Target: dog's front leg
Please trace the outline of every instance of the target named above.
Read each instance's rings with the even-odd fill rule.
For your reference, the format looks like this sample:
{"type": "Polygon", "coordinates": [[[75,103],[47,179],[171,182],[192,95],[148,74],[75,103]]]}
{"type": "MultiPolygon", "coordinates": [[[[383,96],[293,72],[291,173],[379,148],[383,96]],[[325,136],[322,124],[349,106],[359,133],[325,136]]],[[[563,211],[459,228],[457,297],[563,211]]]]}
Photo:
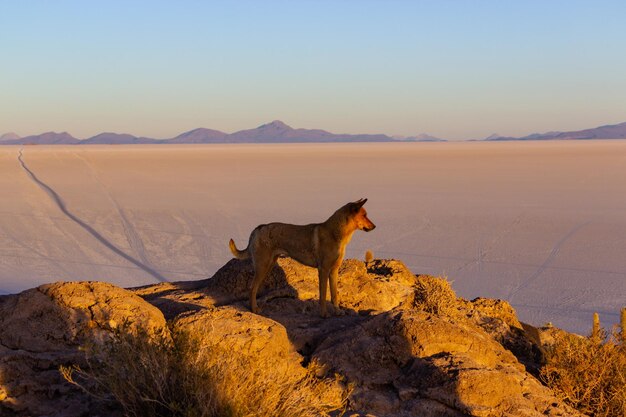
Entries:
{"type": "Polygon", "coordinates": [[[325,318],[328,317],[326,302],[327,285],[329,278],[329,274],[327,269],[323,267],[318,267],[319,289],[319,294],[320,312],[321,316],[325,318]]]}

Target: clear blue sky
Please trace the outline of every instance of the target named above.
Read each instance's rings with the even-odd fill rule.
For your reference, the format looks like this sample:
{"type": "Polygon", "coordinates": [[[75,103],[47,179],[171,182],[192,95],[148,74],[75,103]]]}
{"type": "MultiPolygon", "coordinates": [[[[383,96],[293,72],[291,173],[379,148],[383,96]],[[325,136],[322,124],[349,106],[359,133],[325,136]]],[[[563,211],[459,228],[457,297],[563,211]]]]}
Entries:
{"type": "Polygon", "coordinates": [[[190,1],[27,1],[0,0],[0,133],[14,131],[21,135],[66,130],[81,139],[105,130],[163,138],[197,127],[210,127],[230,132],[279,119],[295,127],[321,128],[336,132],[412,135],[423,132],[451,139],[484,137],[492,133],[518,135],[550,130],[570,130],[626,121],[626,2],[620,1],[320,1],[234,1],[212,2],[190,1]]]}

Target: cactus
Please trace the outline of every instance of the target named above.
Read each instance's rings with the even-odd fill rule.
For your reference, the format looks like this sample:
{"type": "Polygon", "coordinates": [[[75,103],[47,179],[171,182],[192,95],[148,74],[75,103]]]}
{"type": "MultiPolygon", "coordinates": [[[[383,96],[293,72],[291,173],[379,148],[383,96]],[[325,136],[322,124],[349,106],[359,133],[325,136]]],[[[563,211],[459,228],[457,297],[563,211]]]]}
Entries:
{"type": "Polygon", "coordinates": [[[626,346],[626,307],[624,307],[620,312],[620,319],[619,323],[622,330],[620,335],[622,338],[622,345],[626,346]]]}
{"type": "Polygon", "coordinates": [[[367,250],[365,253],[365,263],[369,263],[373,261],[374,258],[373,253],[371,250],[367,250]]]}
{"type": "Polygon", "coordinates": [[[599,315],[596,311],[593,315],[593,324],[591,336],[591,339],[596,342],[600,342],[600,322],[599,315]]]}

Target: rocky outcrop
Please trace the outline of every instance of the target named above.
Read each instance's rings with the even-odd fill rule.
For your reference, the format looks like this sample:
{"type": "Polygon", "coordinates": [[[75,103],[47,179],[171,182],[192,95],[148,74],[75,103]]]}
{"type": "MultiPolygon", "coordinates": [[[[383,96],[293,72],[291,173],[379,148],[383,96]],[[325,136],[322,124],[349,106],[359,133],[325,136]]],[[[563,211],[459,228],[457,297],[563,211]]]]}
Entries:
{"type": "Polygon", "coordinates": [[[287,258],[278,261],[259,294],[260,315],[252,314],[247,307],[248,290],[253,274],[250,262],[231,260],[210,279],[202,281],[161,284],[126,290],[102,283],[53,284],[0,299],[0,350],[0,410],[15,415],[36,415],[35,406],[41,415],[104,415],[108,412],[96,407],[97,402],[62,381],[56,369],[61,364],[82,363],[80,344],[105,342],[118,325],[132,319],[133,324],[154,332],[165,328],[165,318],[169,320],[169,331],[183,331],[202,336],[202,343],[252,358],[267,367],[288,365],[290,371],[339,381],[332,389],[344,389],[348,396],[348,415],[395,416],[574,416],[579,415],[563,404],[530,373],[539,365],[541,349],[533,338],[529,337],[509,304],[500,300],[478,299],[469,301],[457,298],[447,282],[433,277],[415,275],[397,260],[344,261],[339,274],[340,309],[329,319],[319,318],[317,271],[287,258]],[[54,414],[55,407],[66,412],[54,414]]]}
{"type": "Polygon", "coordinates": [[[556,404],[552,393],[526,372],[515,356],[482,330],[468,321],[437,316],[421,311],[399,309],[380,315],[335,339],[328,338],[314,352],[313,357],[334,372],[339,372],[355,383],[357,388],[352,395],[354,408],[374,411],[376,415],[407,416],[473,415],[478,416],[508,415],[570,415],[556,404]],[[433,410],[420,409],[427,403],[433,410]]]}
{"type": "Polygon", "coordinates": [[[85,358],[80,346],[93,343],[101,343],[111,338],[113,330],[123,324],[128,329],[142,328],[152,333],[167,326],[161,312],[133,293],[109,284],[97,282],[76,282],[44,285],[13,296],[0,297],[0,416],[77,416],[81,415],[100,416],[116,415],[117,411],[115,406],[86,395],[83,391],[69,384],[60,376],[59,365],[85,365],[85,358]]]}

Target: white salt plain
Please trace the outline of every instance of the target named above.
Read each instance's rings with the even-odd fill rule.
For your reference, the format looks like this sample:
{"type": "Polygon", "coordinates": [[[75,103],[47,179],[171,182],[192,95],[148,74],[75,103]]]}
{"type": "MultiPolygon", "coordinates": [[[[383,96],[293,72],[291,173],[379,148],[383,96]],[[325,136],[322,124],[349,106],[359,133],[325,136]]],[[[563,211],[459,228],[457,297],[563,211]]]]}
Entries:
{"type": "Polygon", "coordinates": [[[0,293],[13,293],[47,282],[63,280],[105,280],[121,286],[136,286],[164,280],[206,279],[231,258],[226,244],[231,236],[244,248],[250,231],[258,224],[274,221],[305,223],[324,221],[339,205],[366,196],[369,216],[379,226],[371,233],[356,232],[346,255],[362,259],[366,249],[372,249],[376,257],[402,259],[414,272],[448,276],[459,296],[503,298],[511,302],[522,320],[538,325],[548,322],[584,334],[590,330],[592,312],[598,311],[606,327],[617,322],[620,308],[626,306],[626,141],[557,142],[356,144],[101,146],[26,146],[23,151],[23,163],[48,189],[37,183],[18,161],[19,147],[0,146],[0,293]],[[55,203],[52,191],[63,201],[67,214],[55,203]]]}

